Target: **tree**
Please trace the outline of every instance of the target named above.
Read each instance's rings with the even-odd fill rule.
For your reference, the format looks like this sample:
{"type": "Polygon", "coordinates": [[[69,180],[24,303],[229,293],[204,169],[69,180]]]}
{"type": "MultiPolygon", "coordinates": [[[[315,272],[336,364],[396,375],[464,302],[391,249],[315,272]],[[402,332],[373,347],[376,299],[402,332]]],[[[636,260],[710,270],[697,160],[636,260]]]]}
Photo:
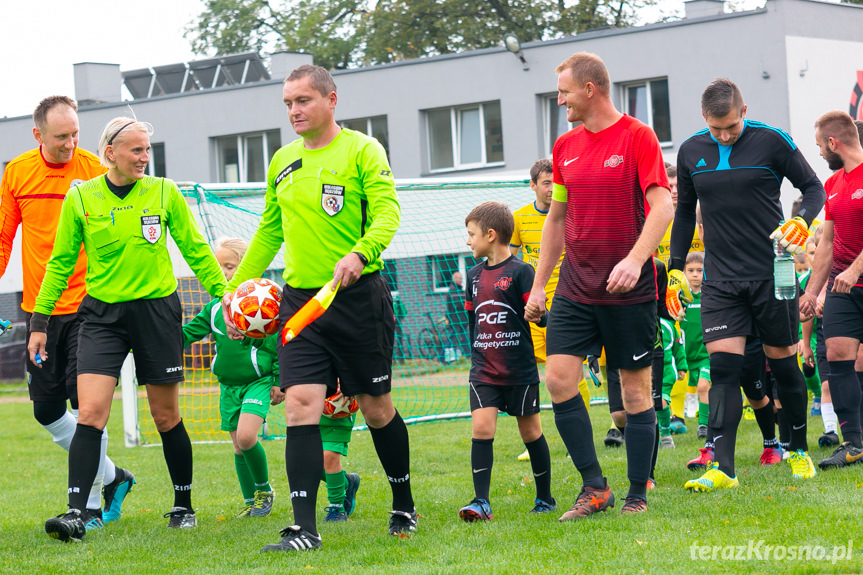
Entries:
{"type": "Polygon", "coordinates": [[[283,49],[313,53],[316,63],[327,68],[341,68],[384,63],[433,55],[451,53],[499,45],[504,33],[515,32],[522,42],[560,37],[603,27],[624,27],[634,24],[638,8],[656,3],[654,0],[462,0],[205,0],[205,9],[189,26],[186,33],[196,53],[227,54],[250,50],[264,51],[283,49]]]}

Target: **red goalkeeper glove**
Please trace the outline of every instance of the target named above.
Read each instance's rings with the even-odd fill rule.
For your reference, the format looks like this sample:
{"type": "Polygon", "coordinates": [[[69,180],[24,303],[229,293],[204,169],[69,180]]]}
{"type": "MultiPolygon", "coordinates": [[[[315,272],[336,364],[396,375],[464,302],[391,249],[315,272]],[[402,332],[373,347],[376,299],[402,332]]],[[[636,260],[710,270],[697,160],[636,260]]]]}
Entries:
{"type": "Polygon", "coordinates": [[[672,270],[668,275],[668,284],[666,294],[666,307],[670,315],[675,321],[682,321],[685,317],[686,306],[693,302],[693,296],[687,280],[683,272],[679,270],[672,270]]]}
{"type": "Polygon", "coordinates": [[[786,249],[790,254],[796,254],[804,251],[806,242],[809,236],[808,227],[805,221],[800,217],[796,217],[783,223],[770,235],[770,239],[779,240],[780,245],[786,249]]]}

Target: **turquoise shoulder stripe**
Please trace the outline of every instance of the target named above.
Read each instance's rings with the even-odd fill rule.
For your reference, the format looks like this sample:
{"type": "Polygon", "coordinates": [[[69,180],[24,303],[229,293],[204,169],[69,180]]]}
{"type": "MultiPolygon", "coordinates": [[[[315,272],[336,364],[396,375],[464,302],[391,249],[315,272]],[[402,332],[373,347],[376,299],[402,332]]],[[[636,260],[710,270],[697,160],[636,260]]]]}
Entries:
{"type": "Polygon", "coordinates": [[[745,122],[755,128],[762,128],[774,131],[782,137],[791,148],[792,150],[796,150],[797,148],[794,142],[790,136],[784,131],[778,128],[757,121],[745,120],[745,122]]]}

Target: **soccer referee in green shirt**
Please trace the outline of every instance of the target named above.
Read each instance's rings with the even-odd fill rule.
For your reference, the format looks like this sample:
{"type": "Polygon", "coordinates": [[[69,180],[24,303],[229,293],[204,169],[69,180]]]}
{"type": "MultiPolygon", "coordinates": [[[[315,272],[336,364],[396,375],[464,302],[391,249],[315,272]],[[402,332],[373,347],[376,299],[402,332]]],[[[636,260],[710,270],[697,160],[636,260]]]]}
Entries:
{"type": "MultiPolygon", "coordinates": [[[[261,276],[284,242],[286,284],[281,305],[281,321],[287,320],[330,280],[342,286],[328,311],[286,346],[279,346],[280,384],[286,395],[286,467],[296,525],[281,530],[282,542],[264,547],[264,551],[291,551],[321,548],[321,539],[316,527],[316,496],[323,469],[322,443],[318,424],[326,395],[334,393],[338,382],[344,395],[356,396],[392,490],[393,500],[389,529],[391,535],[410,535],[416,530],[417,518],[410,486],[408,433],[404,422],[392,404],[391,387],[394,320],[391,294],[379,271],[384,267],[380,256],[399,227],[400,210],[392,173],[384,149],[376,140],[361,133],[339,127],[333,118],[337,101],[336,86],[330,74],[322,67],[305,65],[295,69],[285,81],[283,95],[291,125],[300,138],[277,151],[269,165],[264,213],[243,261],[228,287],[231,292],[244,280],[261,276]]],[[[226,311],[231,297],[230,293],[222,300],[226,311]]]]}
{"type": "Polygon", "coordinates": [[[169,528],[195,528],[197,520],[191,501],[193,471],[191,442],[180,415],[178,392],[184,378],[182,314],[176,279],[168,249],[168,232],[204,288],[215,298],[225,293],[227,287],[221,269],[194,219],[187,203],[173,181],[144,175],[150,159],[151,125],[121,116],[108,122],[99,140],[99,157],[108,174],[81,183],[68,192],[62,207],[54,246],[30,321],[30,361],[39,366],[46,357],[49,318],[76,265],[82,243],[87,256],[86,293],[77,311],[80,322],[77,357],[79,409],[78,423],[69,448],[68,511],[45,522],[47,535],[65,541],[81,541],[91,518],[84,504],[98,471],[103,431],[109,418],[114,390],[128,352],[133,349],[138,385],[146,385],[149,406],[160,437],[174,493],[174,505],[167,515],[169,528]]]}

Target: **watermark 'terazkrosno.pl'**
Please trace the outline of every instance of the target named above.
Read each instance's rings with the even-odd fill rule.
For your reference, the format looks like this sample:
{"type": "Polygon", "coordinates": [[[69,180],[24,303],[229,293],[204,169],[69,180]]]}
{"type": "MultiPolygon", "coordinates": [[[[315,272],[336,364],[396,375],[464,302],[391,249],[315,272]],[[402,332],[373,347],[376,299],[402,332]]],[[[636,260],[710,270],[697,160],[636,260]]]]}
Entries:
{"type": "Polygon", "coordinates": [[[842,545],[813,545],[809,544],[791,545],[771,545],[762,540],[750,540],[744,545],[711,545],[701,544],[696,540],[689,547],[691,560],[714,561],[718,560],[731,561],[827,561],[834,563],[851,558],[853,551],[853,539],[842,545]]]}

